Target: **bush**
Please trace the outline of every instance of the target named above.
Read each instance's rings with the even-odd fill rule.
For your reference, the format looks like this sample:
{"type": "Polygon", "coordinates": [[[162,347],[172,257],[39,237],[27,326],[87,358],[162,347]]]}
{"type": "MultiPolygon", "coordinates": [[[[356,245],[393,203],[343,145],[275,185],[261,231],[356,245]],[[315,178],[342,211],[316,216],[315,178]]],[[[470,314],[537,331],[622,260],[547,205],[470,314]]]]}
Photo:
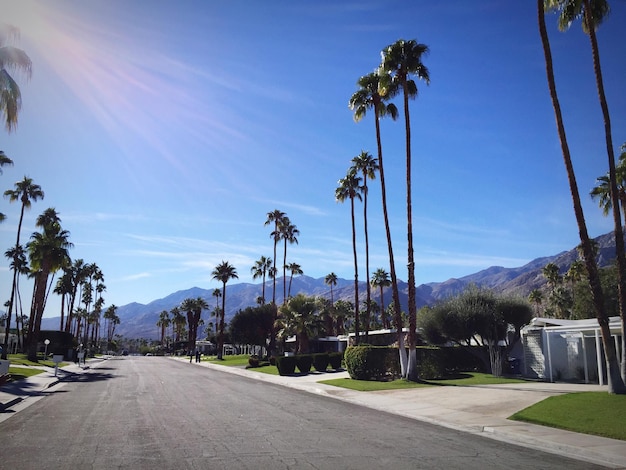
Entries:
{"type": "Polygon", "coordinates": [[[269,363],[272,365],[276,365],[276,358],[275,356],[271,356],[269,359],[269,363]]]}
{"type": "Polygon", "coordinates": [[[313,366],[317,372],[325,372],[328,367],[329,363],[329,353],[319,353],[317,354],[313,354],[313,366]]]}
{"type": "Polygon", "coordinates": [[[296,365],[299,371],[304,374],[308,374],[310,372],[313,360],[313,356],[309,354],[300,355],[296,356],[296,365]]]}
{"type": "Polygon", "coordinates": [[[331,368],[335,370],[341,369],[344,356],[342,352],[334,352],[328,354],[329,362],[331,368]]]}
{"type": "Polygon", "coordinates": [[[259,367],[260,363],[259,357],[256,355],[251,355],[249,359],[248,360],[249,367],[253,368],[258,367],[259,367]]]}
{"type": "Polygon", "coordinates": [[[372,346],[351,346],[345,351],[344,360],[346,367],[351,378],[357,380],[384,380],[399,376],[399,357],[397,348],[372,346]]]}
{"type": "Polygon", "coordinates": [[[283,356],[276,358],[276,365],[280,376],[292,375],[295,373],[296,363],[296,356],[283,356]]]}
{"type": "Polygon", "coordinates": [[[444,358],[439,348],[417,348],[417,362],[418,376],[422,379],[427,379],[425,380],[443,378],[446,374],[446,369],[444,365],[444,358]]]}

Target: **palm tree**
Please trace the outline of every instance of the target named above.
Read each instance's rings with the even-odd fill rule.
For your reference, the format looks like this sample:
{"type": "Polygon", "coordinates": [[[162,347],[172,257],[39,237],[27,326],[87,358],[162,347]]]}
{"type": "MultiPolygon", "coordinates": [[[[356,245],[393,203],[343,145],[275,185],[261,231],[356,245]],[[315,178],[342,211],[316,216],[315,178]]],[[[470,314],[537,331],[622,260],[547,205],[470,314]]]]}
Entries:
{"type": "Polygon", "coordinates": [[[385,178],[380,130],[380,117],[390,116],[394,121],[398,115],[398,110],[393,103],[385,103],[389,96],[381,94],[380,87],[381,81],[386,84],[388,75],[380,69],[373,73],[360,77],[357,82],[359,89],[350,97],[349,108],[354,111],[354,120],[358,122],[364,117],[369,109],[373,109],[375,125],[379,171],[381,187],[382,205],[388,249],[392,287],[392,296],[394,308],[394,314],[398,337],[399,352],[403,376],[406,372],[407,362],[404,352],[404,338],[402,332],[402,317],[400,307],[400,302],[391,235],[387,207],[385,178]]]}
{"type": "Polygon", "coordinates": [[[160,314],[159,316],[159,320],[157,322],[157,326],[160,327],[161,331],[161,339],[160,337],[161,346],[165,345],[164,344],[165,333],[167,328],[171,324],[171,320],[169,316],[169,312],[167,310],[163,310],[160,314]]]}
{"type": "MultiPolygon", "coordinates": [[[[612,204],[610,190],[610,180],[608,173],[597,178],[597,185],[591,190],[590,195],[593,200],[598,200],[599,207],[603,210],[603,215],[608,216],[612,209],[612,204]]],[[[626,143],[621,146],[621,152],[616,170],[618,197],[623,214],[625,224],[626,222],[626,143]]]]}
{"type": "MultiPolygon", "coordinates": [[[[33,180],[25,176],[24,179],[15,183],[15,189],[5,191],[4,196],[9,198],[10,202],[20,201],[21,205],[20,216],[18,226],[15,248],[15,252],[16,257],[19,250],[21,229],[25,210],[31,207],[32,202],[44,198],[44,194],[40,186],[33,183],[33,180]]],[[[12,310],[14,302],[18,270],[14,267],[13,272],[13,278],[7,314],[7,325],[5,333],[4,344],[2,358],[6,360],[6,354],[8,342],[8,336],[10,325],[12,310]]],[[[14,266],[18,264],[17,260],[14,260],[14,266]]]]}
{"type": "Polygon", "coordinates": [[[265,304],[265,282],[268,271],[272,266],[272,258],[261,256],[261,258],[255,262],[251,269],[252,274],[254,279],[262,278],[262,304],[265,304]]]}
{"type": "Polygon", "coordinates": [[[213,279],[222,282],[222,305],[219,323],[218,349],[217,354],[217,358],[221,360],[223,358],[224,332],[225,303],[226,299],[226,284],[231,279],[238,279],[236,268],[227,262],[223,261],[213,270],[211,274],[213,279]]]}
{"type": "Polygon", "coordinates": [[[73,284],[70,269],[71,265],[67,266],[63,269],[63,275],[59,277],[53,292],[61,297],[61,311],[59,331],[63,331],[65,315],[65,309],[67,301],[72,292],[73,288],[73,284]]]}
{"type": "Polygon", "coordinates": [[[38,217],[36,224],[43,232],[37,232],[32,235],[27,247],[29,253],[31,268],[34,274],[34,289],[29,326],[28,341],[28,356],[30,360],[37,361],[37,342],[46,301],[49,276],[69,263],[68,249],[74,246],[68,240],[70,233],[62,229],[58,215],[54,209],[50,208],[38,217]]]}
{"type": "Polygon", "coordinates": [[[354,207],[354,198],[361,200],[362,186],[360,185],[361,179],[352,168],[345,177],[338,181],[338,186],[335,191],[335,200],[343,203],[346,199],[350,199],[351,207],[352,240],[354,267],[354,277],[355,303],[354,307],[355,327],[355,343],[359,344],[360,340],[359,321],[359,303],[358,280],[358,268],[356,244],[356,231],[354,207]]]}
{"type": "MultiPolygon", "coordinates": [[[[276,260],[277,258],[276,253],[277,249],[277,245],[281,238],[280,235],[279,227],[286,215],[285,213],[277,209],[273,211],[267,213],[267,218],[264,225],[268,225],[273,224],[274,228],[270,235],[273,240],[274,244],[273,265],[273,271],[276,272],[276,260]]],[[[276,276],[274,276],[273,281],[273,295],[272,302],[275,306],[276,302],[275,292],[276,290],[276,276]]]]}
{"type": "Polygon", "coordinates": [[[380,289],[380,307],[381,317],[383,328],[389,328],[389,321],[386,314],[384,306],[384,298],[383,296],[385,287],[389,287],[391,284],[388,273],[382,268],[378,268],[373,274],[371,282],[372,287],[380,289]]]}
{"type": "Polygon", "coordinates": [[[591,290],[596,315],[600,328],[605,354],[605,359],[607,364],[609,393],[626,393],[626,387],[620,373],[620,369],[617,359],[615,344],[612,340],[609,326],[609,321],[604,304],[604,298],[593,248],[587,229],[567,140],[560,106],[556,89],[551,51],[545,21],[544,0],[537,0],[538,22],[546,66],[546,71],[551,100],[553,105],[561,148],[568,178],[573,205],[581,242],[581,247],[591,290]]]}
{"type": "Polygon", "coordinates": [[[295,335],[296,339],[296,353],[305,353],[309,352],[309,341],[311,337],[316,337],[323,328],[323,322],[319,315],[318,304],[314,297],[309,297],[300,293],[281,306],[280,311],[280,315],[277,321],[277,327],[279,331],[279,336],[286,339],[288,336],[295,335]]]}
{"type": "Polygon", "coordinates": [[[178,343],[181,339],[187,321],[185,317],[182,313],[179,307],[175,307],[170,310],[170,312],[172,315],[172,322],[174,329],[174,341],[178,343]]]}
{"type": "Polygon", "coordinates": [[[280,237],[284,242],[283,265],[283,303],[285,303],[287,298],[286,283],[286,276],[287,264],[286,260],[287,252],[287,244],[299,243],[297,237],[300,233],[296,226],[292,224],[288,217],[284,217],[282,221],[279,225],[280,237]]]}
{"type": "MultiPolygon", "coordinates": [[[[10,269],[16,271],[17,275],[15,283],[15,299],[17,303],[15,310],[16,326],[18,337],[18,344],[23,344],[23,338],[20,340],[20,334],[19,321],[20,317],[23,313],[21,297],[19,285],[20,276],[27,275],[30,273],[30,268],[27,260],[26,253],[23,246],[19,245],[20,246],[8,249],[5,253],[5,257],[11,260],[10,265],[10,269]]],[[[8,300],[4,305],[8,307],[10,303],[8,300]]],[[[7,321],[9,317],[7,313],[7,321]]],[[[7,330],[9,326],[7,322],[7,330]]]]}
{"type": "Polygon", "coordinates": [[[189,331],[188,342],[188,350],[191,354],[196,348],[196,344],[198,328],[201,318],[201,314],[203,310],[208,309],[208,305],[206,301],[200,297],[195,299],[187,298],[181,304],[180,309],[187,313],[187,322],[189,331]]]}
{"type": "Polygon", "coordinates": [[[407,375],[408,380],[417,380],[416,331],[416,295],[412,219],[411,160],[412,162],[409,105],[409,98],[415,98],[419,91],[414,81],[409,77],[413,75],[429,84],[429,76],[428,69],[422,64],[422,56],[428,53],[428,47],[413,40],[406,41],[401,39],[383,50],[382,70],[392,74],[392,80],[396,83],[392,90],[403,89],[403,104],[405,120],[406,152],[406,191],[408,254],[408,292],[409,326],[409,359],[407,375]]]}
{"type": "MultiPolygon", "coordinates": [[[[610,116],[604,88],[596,30],[608,15],[610,10],[608,2],[604,0],[546,0],[548,8],[558,8],[560,12],[559,19],[559,27],[562,31],[568,29],[574,20],[581,18],[583,31],[589,36],[591,46],[594,71],[598,96],[603,118],[605,134],[605,139],[609,168],[610,193],[612,202],[617,264],[619,303],[622,328],[622,351],[626,346],[626,250],[624,244],[623,231],[619,206],[619,196],[610,116]]],[[[621,371],[622,381],[626,383],[626,355],[622,354],[621,371]]]]}
{"type": "Polygon", "coordinates": [[[364,210],[363,208],[364,224],[365,252],[366,282],[366,299],[365,342],[368,343],[368,338],[371,310],[371,290],[369,272],[369,244],[368,227],[367,210],[368,192],[367,179],[374,179],[378,170],[378,164],[374,158],[368,152],[362,151],[360,154],[352,159],[353,168],[358,172],[361,172],[363,180],[363,196],[364,210]]]}
{"type": "Polygon", "coordinates": [[[337,285],[337,279],[338,281],[337,275],[333,272],[332,272],[325,276],[324,282],[325,284],[330,286],[331,301],[331,305],[334,305],[333,292],[333,287],[337,285]]]}
{"type": "Polygon", "coordinates": [[[539,310],[541,305],[543,301],[543,295],[540,289],[535,289],[530,292],[530,293],[528,297],[529,302],[535,304],[535,314],[538,318],[539,314],[539,310]]]}
{"type": "Polygon", "coordinates": [[[116,312],[117,308],[118,307],[113,304],[107,308],[104,314],[104,317],[107,322],[107,349],[112,342],[115,332],[116,326],[120,323],[120,319],[116,312]]]}
{"type": "Polygon", "coordinates": [[[291,290],[292,280],[294,276],[297,276],[305,274],[304,273],[301,267],[298,263],[292,262],[287,265],[287,269],[290,271],[290,275],[288,291],[288,297],[291,298],[291,290]]]}
{"type": "MultiPolygon", "coordinates": [[[[2,167],[8,165],[13,165],[13,161],[2,151],[0,151],[0,174],[2,174],[2,167]]],[[[6,218],[5,214],[1,213],[0,214],[0,222],[3,222],[6,218]]]]}
{"type": "Polygon", "coordinates": [[[17,83],[8,72],[15,70],[24,73],[29,79],[32,71],[32,64],[30,59],[24,51],[8,44],[10,41],[19,37],[19,29],[8,25],[2,24],[0,26],[0,111],[4,114],[5,127],[9,133],[17,126],[18,118],[18,114],[21,107],[21,94],[20,89],[17,83]]]}

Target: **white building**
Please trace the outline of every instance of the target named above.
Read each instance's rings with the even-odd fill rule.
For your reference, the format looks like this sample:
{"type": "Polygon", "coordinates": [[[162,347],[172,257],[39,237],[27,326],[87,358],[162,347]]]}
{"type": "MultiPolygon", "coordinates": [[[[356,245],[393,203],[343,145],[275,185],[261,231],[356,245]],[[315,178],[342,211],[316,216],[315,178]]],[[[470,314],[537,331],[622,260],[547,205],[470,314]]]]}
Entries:
{"type": "MultiPolygon", "coordinates": [[[[598,383],[602,385],[606,385],[606,368],[600,328],[597,319],[571,320],[566,320],[547,318],[536,318],[521,330],[523,351],[522,374],[527,377],[546,380],[551,382],[558,381],[580,381],[586,383],[598,383]]],[[[621,338],[622,334],[620,317],[610,317],[609,327],[616,349],[619,362],[624,352],[621,349],[621,338]]]]}

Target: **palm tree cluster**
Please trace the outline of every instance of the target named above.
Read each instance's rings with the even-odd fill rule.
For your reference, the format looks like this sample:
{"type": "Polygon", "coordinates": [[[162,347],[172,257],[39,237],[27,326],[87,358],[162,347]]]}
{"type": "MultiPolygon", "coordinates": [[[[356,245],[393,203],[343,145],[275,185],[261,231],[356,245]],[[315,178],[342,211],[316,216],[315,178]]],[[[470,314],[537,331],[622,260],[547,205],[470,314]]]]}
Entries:
{"type": "MultiPolygon", "coordinates": [[[[417,97],[418,89],[414,77],[428,84],[430,80],[427,67],[423,63],[421,58],[428,53],[429,47],[414,40],[401,39],[381,50],[382,60],[375,72],[361,77],[357,82],[359,89],[350,97],[349,106],[354,112],[355,121],[360,121],[370,109],[374,109],[374,116],[378,156],[378,170],[381,184],[382,202],[389,256],[395,323],[397,329],[401,363],[402,376],[411,380],[417,380],[416,347],[416,323],[415,270],[413,240],[412,209],[412,183],[411,179],[412,169],[411,130],[409,100],[417,97]],[[382,148],[379,122],[381,117],[389,116],[395,120],[398,116],[398,108],[389,100],[402,94],[405,126],[406,162],[405,169],[406,183],[407,251],[409,330],[409,358],[404,355],[404,339],[402,333],[402,322],[392,242],[387,210],[386,193],[382,148]]],[[[370,174],[362,169],[365,181],[370,174]]],[[[369,318],[369,298],[368,298],[366,314],[369,318]]]]}
{"type": "MultiPolygon", "coordinates": [[[[100,342],[101,319],[104,303],[103,293],[106,289],[103,273],[95,263],[86,264],[82,259],[72,261],[69,255],[69,249],[73,246],[69,239],[70,233],[62,227],[58,212],[53,208],[46,209],[36,220],[36,226],[40,231],[33,233],[24,247],[21,242],[21,231],[26,210],[30,208],[33,202],[44,198],[44,191],[27,176],[16,183],[14,189],[7,190],[4,194],[11,202],[19,202],[21,206],[15,245],[6,250],[5,255],[10,261],[10,267],[13,273],[10,297],[6,303],[7,309],[7,319],[4,338],[3,356],[6,356],[13,311],[15,315],[19,348],[27,352],[31,360],[36,360],[37,356],[38,340],[42,319],[50,291],[61,296],[61,313],[59,331],[65,331],[73,334],[75,338],[87,348],[96,347],[100,342]],[[23,275],[33,279],[33,294],[29,315],[25,315],[20,289],[20,279],[23,275]],[[58,272],[62,272],[55,284],[54,278],[58,272]]],[[[119,324],[119,319],[115,312],[116,308],[113,304],[107,310],[107,349],[112,341],[115,325],[119,324]]]]}
{"type": "Polygon", "coordinates": [[[562,31],[567,30],[574,21],[581,19],[584,32],[589,36],[591,47],[593,67],[605,131],[605,139],[608,161],[608,184],[614,223],[618,277],[619,303],[622,322],[622,351],[626,343],[626,325],[624,313],[626,309],[626,260],[620,211],[620,204],[609,111],[604,89],[596,31],[610,11],[607,0],[537,0],[537,12],[538,24],[544,55],[549,92],[555,116],[558,134],[580,237],[582,254],[592,295],[595,313],[600,327],[607,365],[609,393],[626,393],[626,358],[623,354],[621,368],[618,362],[616,348],[611,336],[603,292],[594,251],[587,229],[572,161],[556,87],[552,54],[545,21],[545,11],[554,11],[558,12],[558,25],[562,31]]]}

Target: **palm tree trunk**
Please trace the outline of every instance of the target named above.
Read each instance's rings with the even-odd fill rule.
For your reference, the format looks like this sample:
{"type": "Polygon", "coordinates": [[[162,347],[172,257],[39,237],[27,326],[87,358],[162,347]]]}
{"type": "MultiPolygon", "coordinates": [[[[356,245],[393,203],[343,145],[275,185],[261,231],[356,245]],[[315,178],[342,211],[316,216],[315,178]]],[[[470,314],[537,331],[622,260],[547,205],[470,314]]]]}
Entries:
{"type": "Polygon", "coordinates": [[[366,317],[364,323],[364,332],[365,330],[364,340],[366,344],[369,342],[369,334],[371,315],[371,290],[369,272],[369,243],[368,234],[367,211],[367,205],[368,193],[367,180],[368,176],[366,171],[363,172],[364,182],[364,188],[363,192],[364,204],[364,227],[365,249],[366,284],[366,317]]]}
{"type": "Polygon", "coordinates": [[[219,326],[218,344],[217,359],[223,359],[224,333],[224,327],[225,307],[226,285],[224,281],[223,285],[222,300],[222,307],[220,315],[219,326]]]}
{"type": "Polygon", "coordinates": [[[382,147],[380,135],[380,128],[378,112],[375,106],[375,120],[378,158],[381,187],[383,212],[387,242],[390,266],[390,274],[392,286],[392,297],[394,305],[394,319],[397,329],[399,353],[401,366],[401,372],[402,376],[406,376],[407,364],[407,360],[404,348],[404,338],[402,328],[401,308],[394,260],[392,242],[387,209],[386,192],[383,162],[382,147]]]}
{"type": "Polygon", "coordinates": [[[551,99],[554,110],[560,143],[568,178],[576,218],[579,230],[584,259],[587,270],[596,315],[600,328],[606,359],[609,393],[626,393],[626,388],[620,374],[619,366],[617,359],[615,345],[612,340],[609,325],[609,320],[604,307],[604,299],[592,246],[587,230],[574,171],[572,164],[555,83],[550,46],[545,24],[545,17],[543,0],[537,0],[538,21],[546,65],[546,70],[551,99]]]}
{"type": "Polygon", "coordinates": [[[406,179],[407,193],[406,197],[407,213],[407,241],[408,253],[407,257],[408,279],[408,302],[409,324],[409,348],[408,367],[406,377],[408,380],[417,381],[418,377],[417,368],[416,341],[416,298],[414,253],[413,242],[412,215],[412,208],[411,153],[411,135],[407,83],[404,79],[404,98],[406,149],[406,179]]]}
{"type": "Polygon", "coordinates": [[[7,314],[5,336],[2,351],[2,359],[7,360],[8,340],[9,336],[11,319],[17,283],[17,274],[18,270],[17,259],[17,255],[19,247],[19,243],[25,207],[26,203],[22,199],[22,203],[18,225],[17,235],[15,249],[13,264],[13,276],[11,292],[7,314]]]}
{"type": "Polygon", "coordinates": [[[621,371],[622,381],[626,382],[626,342],[626,319],[625,315],[626,305],[626,260],[620,210],[619,196],[617,182],[610,116],[604,89],[597,38],[591,18],[590,0],[583,0],[585,13],[582,21],[586,22],[592,49],[593,64],[598,94],[603,116],[607,152],[609,163],[609,170],[610,192],[614,222],[614,228],[618,274],[619,309],[622,329],[622,352],[621,371]]]}
{"type": "Polygon", "coordinates": [[[357,261],[356,238],[356,230],[354,208],[354,197],[351,197],[351,211],[352,233],[353,256],[354,264],[354,274],[355,306],[354,304],[355,312],[355,343],[357,346],[360,342],[360,329],[359,306],[358,277],[358,265],[357,261]]]}

